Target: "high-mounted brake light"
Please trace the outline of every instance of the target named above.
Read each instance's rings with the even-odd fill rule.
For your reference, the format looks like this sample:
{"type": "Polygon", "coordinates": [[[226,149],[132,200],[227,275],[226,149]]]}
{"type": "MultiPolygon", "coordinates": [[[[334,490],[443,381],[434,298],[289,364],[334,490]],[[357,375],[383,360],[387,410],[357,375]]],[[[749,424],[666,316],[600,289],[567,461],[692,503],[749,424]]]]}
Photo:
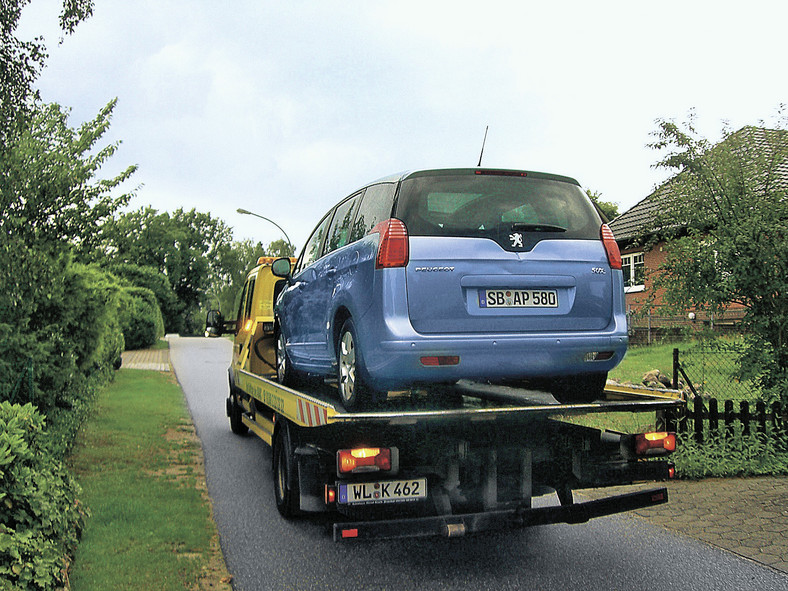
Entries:
{"type": "Polygon", "coordinates": [[[403,267],[407,265],[409,260],[409,241],[407,229],[404,223],[400,219],[392,218],[376,225],[370,233],[380,233],[380,239],[376,261],[376,268],[388,268],[403,267]]]}
{"type": "Polygon", "coordinates": [[[661,432],[640,434],[635,436],[635,453],[640,456],[665,455],[673,452],[676,448],[676,437],[675,433],[661,432]]]}
{"type": "Polygon", "coordinates": [[[521,177],[526,177],[528,173],[521,171],[497,170],[476,170],[474,175],[508,176],[521,177]]]}
{"type": "Polygon", "coordinates": [[[390,448],[357,448],[337,451],[337,466],[339,474],[382,471],[390,471],[392,467],[391,452],[390,448]]]}
{"type": "Polygon", "coordinates": [[[600,231],[600,235],[604,245],[609,263],[612,269],[622,270],[622,259],[619,248],[612,231],[607,224],[602,224],[600,231]]]}

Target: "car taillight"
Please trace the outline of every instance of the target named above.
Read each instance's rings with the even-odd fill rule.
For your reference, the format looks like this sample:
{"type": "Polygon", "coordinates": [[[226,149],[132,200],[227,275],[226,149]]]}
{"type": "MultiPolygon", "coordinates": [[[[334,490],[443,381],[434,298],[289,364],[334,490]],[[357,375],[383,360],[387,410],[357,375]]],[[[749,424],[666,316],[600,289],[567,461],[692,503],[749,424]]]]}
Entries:
{"type": "Polygon", "coordinates": [[[601,227],[600,233],[606,252],[609,263],[612,269],[622,270],[622,259],[619,248],[612,231],[607,224],[603,224],[601,227]]]}
{"type": "Polygon", "coordinates": [[[405,225],[402,221],[395,218],[391,218],[375,226],[371,233],[380,233],[380,239],[376,261],[376,268],[389,268],[402,267],[406,266],[409,260],[409,242],[407,229],[405,225]]]}

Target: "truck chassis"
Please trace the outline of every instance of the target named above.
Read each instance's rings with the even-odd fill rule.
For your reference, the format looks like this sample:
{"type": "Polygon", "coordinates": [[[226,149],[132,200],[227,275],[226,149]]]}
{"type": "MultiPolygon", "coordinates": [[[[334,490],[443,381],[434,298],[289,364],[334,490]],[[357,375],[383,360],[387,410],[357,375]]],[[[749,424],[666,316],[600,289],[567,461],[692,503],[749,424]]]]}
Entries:
{"type": "Polygon", "coordinates": [[[336,542],[419,536],[459,536],[471,533],[557,523],[581,523],[595,517],[661,504],[668,501],[667,489],[663,487],[577,503],[573,490],[671,479],[674,473],[673,465],[661,457],[676,448],[674,434],[630,435],[586,427],[565,420],[574,415],[619,412],[665,412],[681,405],[678,393],[609,387],[606,400],[588,404],[564,405],[555,403],[547,394],[518,387],[464,382],[427,391],[392,393],[374,412],[345,413],[329,386],[293,389],[281,385],[271,378],[231,367],[227,414],[236,435],[251,431],[272,447],[275,497],[279,513],[288,518],[300,513],[334,512],[337,518],[332,530],[336,542]],[[533,508],[532,498],[555,491],[561,505],[533,508]]]}

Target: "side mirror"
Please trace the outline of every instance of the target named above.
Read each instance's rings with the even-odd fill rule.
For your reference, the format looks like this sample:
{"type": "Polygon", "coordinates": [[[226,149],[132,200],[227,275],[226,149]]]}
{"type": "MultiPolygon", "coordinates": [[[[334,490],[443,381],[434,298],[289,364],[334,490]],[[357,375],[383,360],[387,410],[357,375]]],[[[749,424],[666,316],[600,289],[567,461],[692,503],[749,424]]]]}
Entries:
{"type": "Polygon", "coordinates": [[[215,337],[222,336],[224,329],[224,320],[220,310],[211,310],[207,313],[206,322],[205,337],[215,337]]]}
{"type": "Polygon", "coordinates": [[[291,271],[292,271],[290,259],[288,258],[278,258],[272,262],[271,267],[271,271],[273,275],[278,277],[285,278],[289,281],[291,277],[291,271]]]}

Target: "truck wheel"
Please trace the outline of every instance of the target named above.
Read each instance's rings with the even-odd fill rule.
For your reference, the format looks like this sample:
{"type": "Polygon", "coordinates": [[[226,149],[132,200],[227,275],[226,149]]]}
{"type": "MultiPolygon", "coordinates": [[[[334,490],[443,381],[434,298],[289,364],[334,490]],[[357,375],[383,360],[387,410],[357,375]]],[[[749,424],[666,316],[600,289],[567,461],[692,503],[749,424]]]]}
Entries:
{"type": "Polygon", "coordinates": [[[581,404],[594,402],[595,400],[604,399],[604,392],[607,379],[607,373],[599,373],[583,374],[559,378],[553,381],[551,387],[551,393],[558,402],[562,404],[581,404]]]}
{"type": "Polygon", "coordinates": [[[356,330],[352,318],[348,318],[344,323],[340,331],[337,347],[338,385],[340,400],[345,408],[350,411],[363,409],[371,405],[374,401],[377,395],[376,391],[368,385],[365,379],[365,370],[356,335],[356,330]]]}
{"type": "Polygon", "coordinates": [[[238,395],[231,386],[231,391],[230,396],[227,400],[227,411],[230,421],[231,431],[237,435],[246,435],[248,432],[248,428],[242,421],[243,410],[238,399],[238,395]]]}
{"type": "Polygon", "coordinates": [[[299,507],[299,494],[297,473],[294,454],[287,426],[283,425],[279,428],[275,437],[273,451],[273,469],[274,491],[277,509],[283,517],[289,518],[295,515],[299,507]]]}
{"type": "Polygon", "coordinates": [[[276,342],[276,359],[277,381],[281,384],[289,387],[293,387],[297,385],[296,373],[291,364],[286,348],[286,340],[281,331],[277,331],[276,342]]]}

